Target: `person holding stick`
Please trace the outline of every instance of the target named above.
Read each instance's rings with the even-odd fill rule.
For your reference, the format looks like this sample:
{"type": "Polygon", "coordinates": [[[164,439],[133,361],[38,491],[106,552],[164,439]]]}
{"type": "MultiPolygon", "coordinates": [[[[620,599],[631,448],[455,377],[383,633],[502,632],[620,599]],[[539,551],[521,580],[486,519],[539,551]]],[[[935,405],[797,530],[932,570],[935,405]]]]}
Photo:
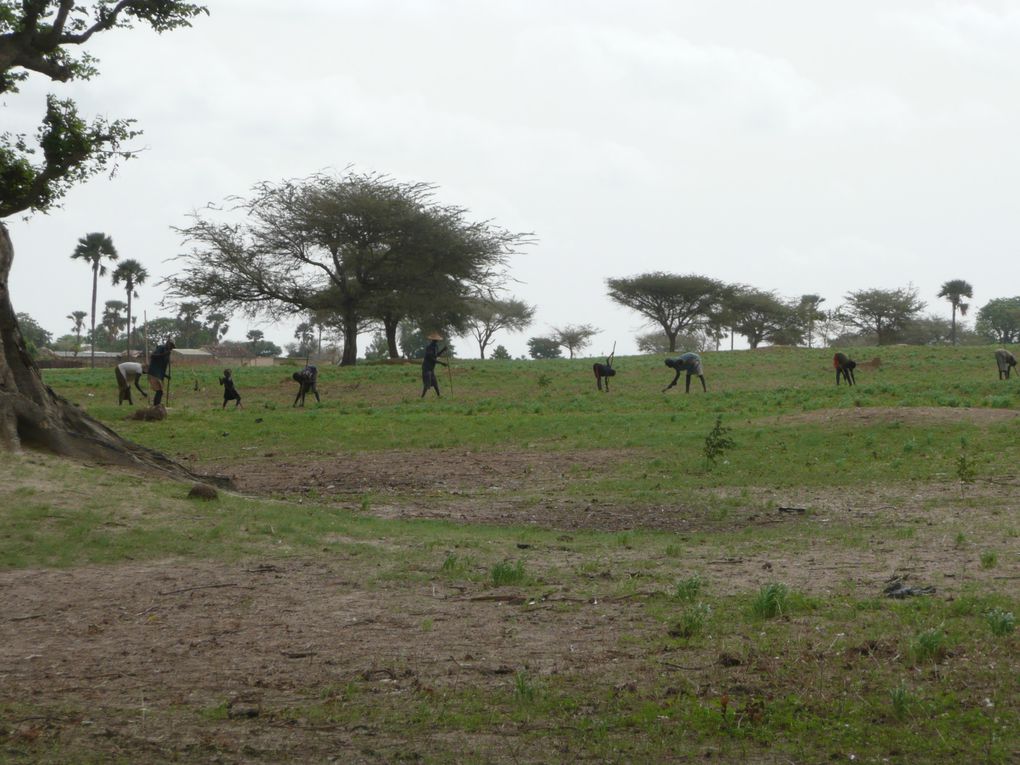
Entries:
{"type": "Polygon", "coordinates": [[[153,407],[159,407],[162,403],[164,388],[164,380],[166,380],[167,400],[169,401],[170,361],[172,352],[176,347],[173,340],[167,340],[164,344],[156,347],[151,356],[148,368],[148,379],[150,389],[154,390],[153,407]]]}
{"type": "Polygon", "coordinates": [[[422,363],[422,380],[423,384],[421,396],[423,399],[430,388],[434,388],[437,398],[441,395],[434,369],[437,364],[448,366],[446,362],[440,361],[438,357],[447,351],[447,347],[438,350],[438,341],[444,338],[438,333],[434,332],[427,336],[429,342],[425,350],[425,354],[422,363]]]}

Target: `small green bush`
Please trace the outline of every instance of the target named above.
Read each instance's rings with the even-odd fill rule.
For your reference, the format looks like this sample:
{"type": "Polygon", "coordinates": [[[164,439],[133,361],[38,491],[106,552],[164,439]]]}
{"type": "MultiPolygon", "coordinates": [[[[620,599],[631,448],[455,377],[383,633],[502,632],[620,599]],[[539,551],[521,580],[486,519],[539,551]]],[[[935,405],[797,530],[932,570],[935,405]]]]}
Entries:
{"type": "Polygon", "coordinates": [[[1015,628],[1015,618],[1013,613],[1005,611],[999,608],[994,608],[986,614],[986,619],[994,636],[1002,637],[1011,634],[1015,628]]]}
{"type": "Polygon", "coordinates": [[[785,585],[778,583],[772,583],[762,587],[752,603],[752,614],[759,618],[766,619],[778,616],[788,611],[789,591],[785,585]]]}
{"type": "Polygon", "coordinates": [[[525,579],[525,573],[523,561],[518,560],[515,564],[508,561],[503,561],[495,564],[491,572],[492,581],[495,586],[499,586],[514,585],[522,583],[525,579]]]}
{"type": "Polygon", "coordinates": [[[698,575],[694,575],[686,579],[680,580],[675,586],[673,596],[676,599],[685,602],[693,602],[701,592],[704,586],[704,580],[698,575]]]}

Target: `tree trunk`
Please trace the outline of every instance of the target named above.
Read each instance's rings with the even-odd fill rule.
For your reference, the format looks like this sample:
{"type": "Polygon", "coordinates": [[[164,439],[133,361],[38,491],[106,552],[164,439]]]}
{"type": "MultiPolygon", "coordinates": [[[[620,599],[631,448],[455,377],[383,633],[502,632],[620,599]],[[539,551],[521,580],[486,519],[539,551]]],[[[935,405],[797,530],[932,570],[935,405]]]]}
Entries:
{"type": "Polygon", "coordinates": [[[956,336],[956,315],[957,307],[955,303],[952,306],[951,333],[951,343],[954,347],[957,343],[956,336]]]}
{"type": "Polygon", "coordinates": [[[397,331],[400,319],[387,313],[383,318],[383,323],[389,357],[391,359],[399,359],[400,355],[397,340],[397,331]]]}
{"type": "Polygon", "coordinates": [[[13,260],[13,249],[6,226],[0,221],[0,451],[15,452],[24,447],[46,450],[59,455],[103,463],[142,468],[156,468],[182,480],[212,480],[221,484],[230,482],[220,479],[197,476],[159,452],[129,442],[57,394],[43,382],[40,372],[28,353],[18,326],[9,291],[9,275],[13,260]]]}
{"type": "MultiPolygon", "coordinates": [[[[90,346],[91,368],[95,369],[95,327],[96,313],[97,293],[98,271],[98,260],[93,266],[93,283],[91,307],[91,339],[90,346]]],[[[13,246],[9,241],[9,235],[7,245],[11,252],[11,256],[10,260],[13,261],[13,246]]]]}
{"type": "Polygon", "coordinates": [[[343,319],[344,346],[340,364],[342,366],[355,366],[357,359],[357,350],[358,318],[353,311],[345,311],[343,319]]]}
{"type": "Polygon", "coordinates": [[[663,325],[664,331],[667,337],[669,347],[668,352],[673,354],[676,350],[677,337],[679,333],[679,329],[671,333],[669,328],[665,325],[663,325]]]}
{"type": "Polygon", "coordinates": [[[127,295],[127,332],[126,355],[126,360],[130,361],[131,329],[132,305],[132,290],[129,288],[127,295]]]}

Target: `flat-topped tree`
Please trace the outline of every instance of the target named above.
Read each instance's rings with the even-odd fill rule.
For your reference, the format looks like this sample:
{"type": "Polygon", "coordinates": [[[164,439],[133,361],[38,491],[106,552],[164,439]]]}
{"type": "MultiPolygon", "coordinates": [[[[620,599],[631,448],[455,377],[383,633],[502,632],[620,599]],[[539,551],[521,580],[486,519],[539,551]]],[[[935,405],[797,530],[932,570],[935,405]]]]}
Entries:
{"type": "MultiPolygon", "coordinates": [[[[0,108],[6,107],[24,80],[35,74],[59,83],[89,79],[97,74],[97,61],[82,50],[94,35],[139,24],[161,32],[188,25],[205,8],[196,4],[163,0],[0,0],[0,108]]],[[[9,276],[15,252],[6,227],[0,220],[0,450],[14,450],[24,443],[68,455],[110,459],[126,463],[166,464],[165,458],[127,442],[49,390],[27,353],[10,296],[9,276]]],[[[47,210],[57,205],[69,189],[132,155],[125,143],[137,134],[130,120],[95,118],[91,122],[80,116],[75,101],[49,95],[35,135],[3,133],[0,137],[0,219],[13,215],[47,210]]]]}
{"type": "Polygon", "coordinates": [[[234,198],[230,220],[217,220],[220,213],[215,207],[193,217],[193,225],[180,231],[192,246],[181,271],[165,280],[172,298],[196,300],[203,308],[279,319],[298,312],[335,316],[344,334],[342,365],[356,364],[358,331],[377,320],[383,324],[390,353],[394,354],[397,326],[405,319],[426,327],[458,325],[471,296],[497,289],[505,281],[508,258],[528,239],[528,235],[509,232],[487,221],[471,222],[464,208],[439,204],[433,184],[397,182],[384,175],[349,171],[317,174],[303,179],[259,183],[249,198],[234,198]],[[244,221],[236,222],[236,213],[244,213],[244,221]]]}

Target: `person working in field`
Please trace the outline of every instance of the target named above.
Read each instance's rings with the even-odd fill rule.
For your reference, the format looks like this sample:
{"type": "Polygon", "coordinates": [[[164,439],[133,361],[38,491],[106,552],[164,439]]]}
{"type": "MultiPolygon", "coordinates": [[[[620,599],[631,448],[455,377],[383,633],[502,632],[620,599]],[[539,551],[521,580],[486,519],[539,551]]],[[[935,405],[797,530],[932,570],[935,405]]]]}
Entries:
{"type": "Polygon", "coordinates": [[[614,350],[612,354],[606,358],[605,363],[594,363],[592,368],[597,384],[598,391],[603,391],[603,379],[605,384],[605,392],[609,393],[609,378],[616,375],[616,371],[613,367],[613,362],[615,354],[615,343],[614,350]]]}
{"type": "Polygon", "coordinates": [[[1005,379],[1009,379],[1010,375],[1012,369],[1017,366],[1017,359],[1012,353],[1004,349],[996,349],[995,356],[1000,380],[1005,379]]]}
{"type": "Polygon", "coordinates": [[[437,397],[441,396],[435,372],[436,364],[447,366],[445,362],[439,360],[439,356],[447,351],[447,346],[440,350],[438,346],[438,341],[443,339],[441,335],[434,332],[426,337],[430,341],[426,347],[422,365],[422,388],[421,397],[424,398],[430,387],[435,390],[437,397]]]}
{"type": "Polygon", "coordinates": [[[664,388],[662,392],[666,392],[670,388],[676,386],[681,373],[686,373],[685,388],[685,392],[689,394],[692,375],[696,375],[700,380],[703,387],[703,391],[707,393],[707,388],[700,356],[697,353],[689,352],[682,354],[678,359],[665,359],[665,365],[675,370],[676,373],[671,383],[664,388]]]}
{"type": "Polygon", "coordinates": [[[235,386],[232,376],[232,371],[229,369],[224,369],[223,376],[218,380],[224,389],[224,395],[223,404],[221,408],[225,408],[228,402],[232,400],[236,401],[235,408],[243,408],[241,404],[241,397],[235,386]]]}
{"type": "Polygon", "coordinates": [[[131,387],[133,385],[145,398],[149,398],[147,392],[140,387],[139,382],[144,372],[143,364],[131,361],[122,363],[115,367],[115,377],[117,382],[119,393],[118,405],[121,405],[125,399],[133,406],[131,387]]]}
{"type": "Polygon", "coordinates": [[[176,346],[173,340],[168,340],[162,345],[157,346],[151,354],[148,369],[148,379],[150,389],[154,390],[153,407],[159,407],[162,403],[164,384],[164,380],[170,381],[169,367],[172,352],[176,346]]]}
{"type": "Polygon", "coordinates": [[[318,372],[316,366],[309,364],[304,367],[301,371],[293,374],[293,379],[299,383],[299,389],[294,402],[293,407],[297,407],[300,400],[300,406],[304,407],[305,402],[305,398],[308,393],[313,393],[317,402],[321,402],[317,387],[317,376],[318,372]]]}

